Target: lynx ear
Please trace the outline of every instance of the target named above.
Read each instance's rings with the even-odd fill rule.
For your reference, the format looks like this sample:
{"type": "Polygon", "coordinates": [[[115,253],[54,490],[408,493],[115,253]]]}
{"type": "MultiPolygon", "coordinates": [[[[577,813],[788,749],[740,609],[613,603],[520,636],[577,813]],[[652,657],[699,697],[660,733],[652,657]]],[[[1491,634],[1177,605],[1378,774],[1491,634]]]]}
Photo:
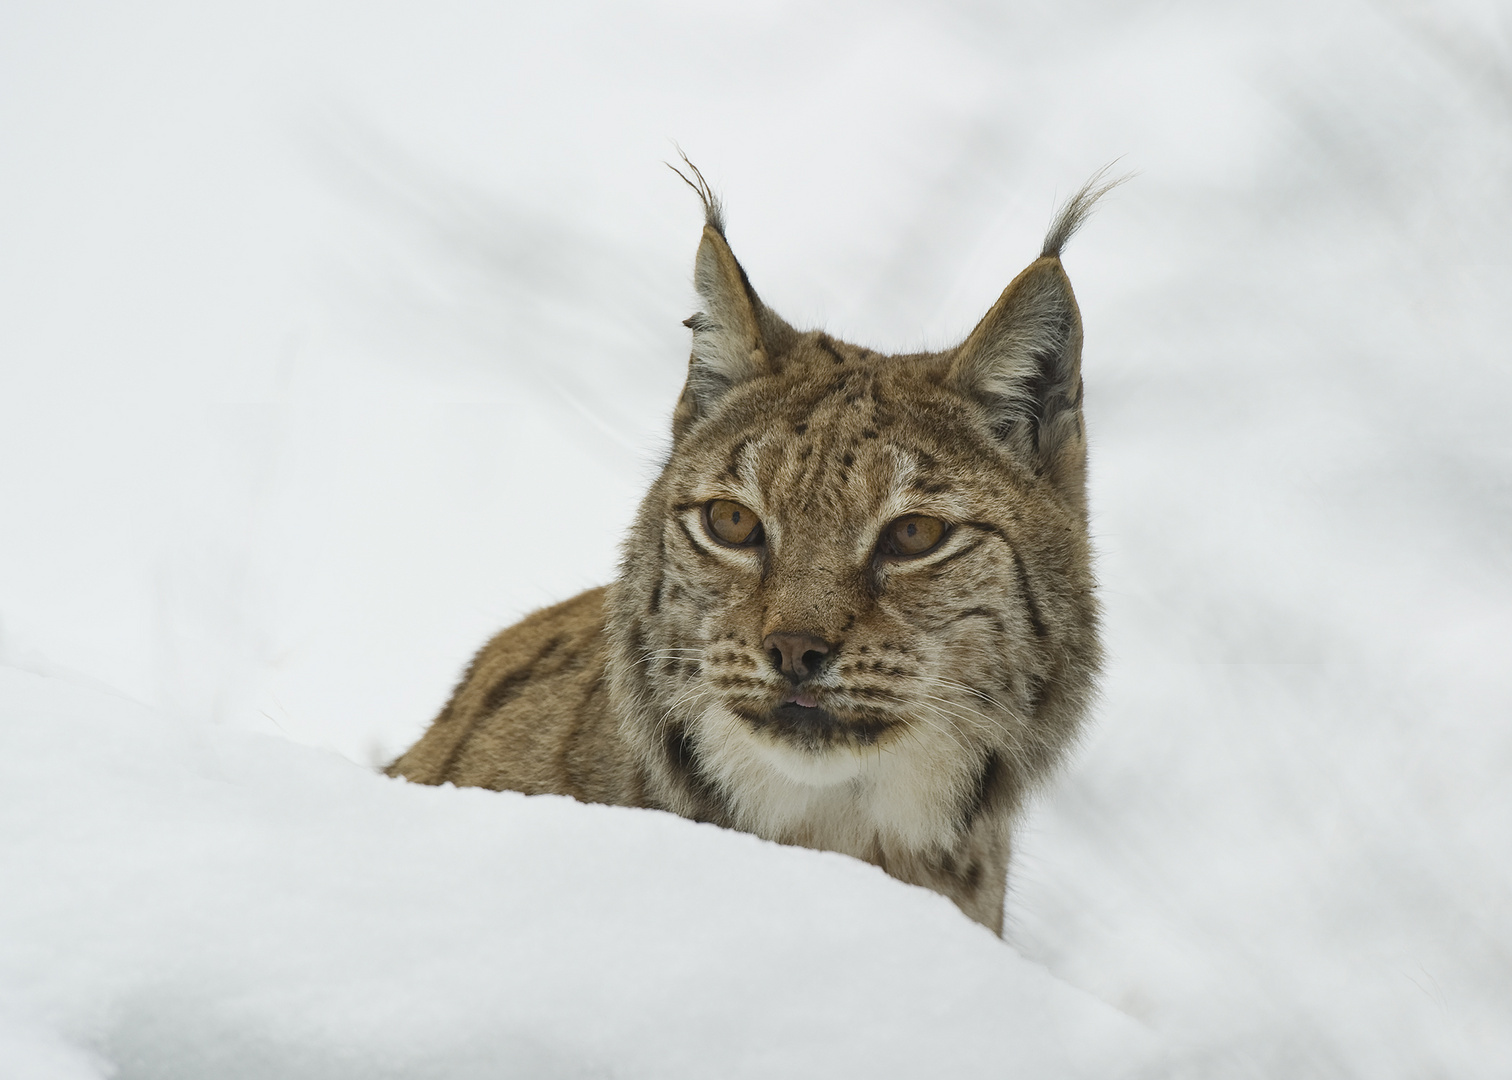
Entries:
{"type": "Polygon", "coordinates": [[[1082,415],[1083,390],[1080,369],[1083,334],[1078,305],[1059,255],[1103,195],[1129,179],[1128,175],[1108,179],[1111,164],[1098,171],[1061,209],[1052,223],[1039,258],[1015,278],[953,356],[948,377],[957,390],[985,405],[994,435],[1010,450],[1050,480],[1072,506],[1085,516],[1085,439],[1082,415]]]}
{"type": "Polygon", "coordinates": [[[703,309],[684,322],[693,332],[687,383],[674,416],[674,438],[679,437],[695,420],[709,412],[720,397],[737,384],[773,370],[773,359],[782,353],[795,331],[762,304],[723,236],[717,203],[704,230],[695,260],[694,285],[703,309]]]}
{"type": "Polygon", "coordinates": [[[766,357],[758,321],[759,303],[744,272],[724,238],[713,226],[706,225],[695,259],[694,285],[703,309],[684,322],[693,331],[690,377],[696,374],[702,383],[732,385],[766,371],[766,357]]]}
{"type": "Polygon", "coordinates": [[[948,376],[955,389],[985,406],[993,434],[1011,451],[1050,479],[1074,505],[1083,506],[1085,447],[1081,410],[1082,394],[1080,363],[1083,334],[1079,310],[1068,278],[1057,255],[1051,254],[1036,260],[1013,281],[956,352],[948,376]]]}

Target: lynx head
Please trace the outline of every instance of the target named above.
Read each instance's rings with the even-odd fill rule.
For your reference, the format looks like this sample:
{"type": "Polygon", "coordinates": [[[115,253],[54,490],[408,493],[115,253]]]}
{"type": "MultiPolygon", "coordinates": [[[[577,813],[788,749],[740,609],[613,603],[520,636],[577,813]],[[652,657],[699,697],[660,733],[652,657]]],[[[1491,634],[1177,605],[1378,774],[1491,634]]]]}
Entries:
{"type": "MultiPolygon", "coordinates": [[[[961,345],[935,354],[885,355],[791,326],[762,304],[726,241],[718,205],[703,187],[707,217],[693,275],[702,310],[691,318],[692,349],[686,386],[675,410],[671,455],[640,509],[610,601],[611,679],[631,739],[674,807],[691,816],[723,821],[772,837],[815,843],[814,807],[837,796],[868,805],[880,837],[925,847],[967,829],[989,809],[1007,815],[1071,740],[1089,699],[1099,659],[1085,504],[1080,315],[1058,252],[1103,189],[1088,186],[1060,213],[1041,255],[1013,281],[961,345]]],[[[882,841],[859,836],[817,842],[844,850],[882,841]]]]}

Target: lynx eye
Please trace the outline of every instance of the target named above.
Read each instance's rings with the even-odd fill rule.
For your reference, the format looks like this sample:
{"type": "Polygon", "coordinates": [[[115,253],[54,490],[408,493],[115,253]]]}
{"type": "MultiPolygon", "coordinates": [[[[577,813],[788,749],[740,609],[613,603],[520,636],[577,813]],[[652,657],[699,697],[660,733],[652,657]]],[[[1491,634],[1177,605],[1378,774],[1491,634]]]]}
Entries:
{"type": "Polygon", "coordinates": [[[733,546],[753,546],[760,543],[763,537],[760,520],[751,510],[739,503],[729,500],[713,500],[705,506],[705,522],[707,530],[717,540],[733,546]]]}
{"type": "Polygon", "coordinates": [[[923,515],[907,515],[892,522],[883,531],[880,548],[883,553],[903,557],[919,556],[935,548],[943,538],[947,530],[947,524],[940,519],[923,515]]]}

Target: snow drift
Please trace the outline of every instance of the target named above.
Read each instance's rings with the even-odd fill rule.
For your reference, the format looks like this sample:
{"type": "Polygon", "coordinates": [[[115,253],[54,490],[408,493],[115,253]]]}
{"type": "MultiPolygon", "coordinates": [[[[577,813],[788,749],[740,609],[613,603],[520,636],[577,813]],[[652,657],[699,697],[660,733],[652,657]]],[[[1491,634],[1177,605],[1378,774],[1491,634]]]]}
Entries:
{"type": "Polygon", "coordinates": [[[846,857],[779,846],[658,812],[581,805],[565,798],[425,787],[387,779],[334,755],[266,737],[166,721],[136,705],[26,674],[0,671],[0,880],[0,980],[91,1059],[30,1033],[31,1046],[0,1029],[0,1050],[27,1080],[111,1075],[121,1078],[625,1077],[978,1075],[1012,1064],[1015,1076],[1137,1076],[1156,1042],[1141,1026],[1022,958],[937,896],[846,857]]]}

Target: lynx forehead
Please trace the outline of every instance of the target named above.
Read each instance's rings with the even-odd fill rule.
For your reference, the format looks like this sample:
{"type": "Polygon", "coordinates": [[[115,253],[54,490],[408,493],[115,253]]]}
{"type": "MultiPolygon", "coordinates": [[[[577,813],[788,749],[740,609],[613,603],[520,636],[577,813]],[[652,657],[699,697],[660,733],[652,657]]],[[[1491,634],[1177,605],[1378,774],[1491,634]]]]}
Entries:
{"type": "Polygon", "coordinates": [[[1059,214],[1039,258],[1017,277],[961,346],[933,354],[885,355],[789,325],[762,304],[726,242],[718,203],[694,169],[707,220],[693,275],[702,310],[687,321],[693,336],[687,383],[673,416],[673,449],[627,537],[619,580],[505,629],[479,653],[441,716],[389,772],[416,780],[568,794],[588,800],[659,808],[786,842],[848,853],[950,897],[971,917],[1000,931],[1012,820],[1026,792],[1048,774],[1075,736],[1092,692],[1100,655],[1086,523],[1080,315],[1058,253],[1108,184],[1090,183],[1059,214]]]}

